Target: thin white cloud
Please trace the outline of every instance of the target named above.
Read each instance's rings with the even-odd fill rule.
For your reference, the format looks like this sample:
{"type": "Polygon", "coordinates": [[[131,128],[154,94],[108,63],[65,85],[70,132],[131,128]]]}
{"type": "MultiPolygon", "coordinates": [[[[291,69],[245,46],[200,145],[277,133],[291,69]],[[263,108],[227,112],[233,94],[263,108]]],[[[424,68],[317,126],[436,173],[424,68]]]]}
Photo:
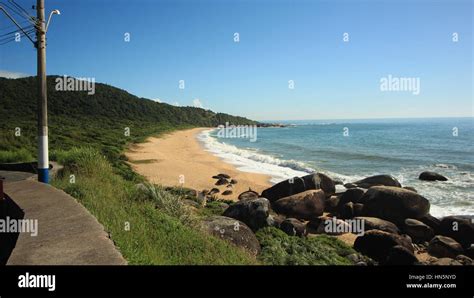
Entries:
{"type": "Polygon", "coordinates": [[[157,98],[155,99],[151,99],[154,101],[159,103],[163,103],[163,101],[161,99],[157,98]]]}
{"type": "Polygon", "coordinates": [[[182,106],[178,103],[180,102],[175,102],[170,104],[178,107],[182,106]]]}
{"type": "Polygon", "coordinates": [[[197,98],[193,100],[193,106],[197,108],[204,108],[202,102],[201,103],[200,99],[197,98]]]}
{"type": "Polygon", "coordinates": [[[15,79],[30,76],[30,75],[24,73],[8,71],[6,70],[0,70],[0,77],[12,79],[15,79]]]}

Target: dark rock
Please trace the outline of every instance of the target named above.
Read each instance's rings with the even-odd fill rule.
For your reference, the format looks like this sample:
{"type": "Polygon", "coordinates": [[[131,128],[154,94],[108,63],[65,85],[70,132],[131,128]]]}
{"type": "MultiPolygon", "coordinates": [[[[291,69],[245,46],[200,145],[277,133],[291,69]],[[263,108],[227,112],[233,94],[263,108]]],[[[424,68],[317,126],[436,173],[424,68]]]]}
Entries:
{"type": "Polygon", "coordinates": [[[349,202],[358,203],[362,202],[360,201],[364,194],[367,191],[361,188],[351,188],[346,191],[342,194],[340,199],[339,202],[339,207],[340,207],[349,202]]]}
{"type": "Polygon", "coordinates": [[[239,182],[235,179],[231,179],[230,182],[230,184],[236,184],[239,182]]]}
{"type": "Polygon", "coordinates": [[[224,195],[229,195],[233,193],[232,190],[226,190],[221,194],[224,195]]]}
{"type": "Polygon", "coordinates": [[[431,214],[427,214],[422,217],[418,219],[420,221],[432,228],[435,233],[436,234],[440,234],[440,225],[441,221],[437,218],[431,215],[431,214]]]}
{"type": "Polygon", "coordinates": [[[412,265],[418,262],[418,260],[412,251],[411,251],[405,247],[400,245],[396,245],[389,250],[388,255],[385,262],[384,261],[383,265],[412,265]]]}
{"type": "Polygon", "coordinates": [[[273,218],[270,214],[271,209],[269,201],[265,198],[258,198],[256,199],[250,199],[242,201],[237,202],[227,208],[223,214],[223,216],[230,217],[241,221],[248,225],[253,231],[255,231],[263,227],[273,225],[273,218]]]}
{"type": "Polygon", "coordinates": [[[333,179],[335,185],[343,185],[344,184],[342,180],[337,179],[333,179]]]}
{"type": "Polygon", "coordinates": [[[211,177],[214,179],[220,179],[223,177],[217,176],[219,175],[215,175],[211,177]]]}
{"type": "Polygon", "coordinates": [[[283,214],[289,217],[293,217],[298,219],[302,219],[309,220],[314,219],[323,214],[324,208],[325,193],[321,190],[312,190],[299,194],[293,195],[288,197],[282,198],[274,202],[272,206],[277,213],[283,214]]]}
{"type": "Polygon", "coordinates": [[[354,204],[351,202],[349,202],[345,204],[339,209],[339,214],[340,218],[345,219],[350,219],[354,217],[354,204]]]}
{"type": "Polygon", "coordinates": [[[221,216],[214,216],[210,218],[203,221],[204,226],[207,231],[211,234],[222,239],[229,241],[236,245],[245,249],[252,253],[253,255],[257,255],[260,251],[260,245],[255,235],[249,227],[242,222],[232,218],[221,216]]]}
{"type": "Polygon", "coordinates": [[[462,254],[463,250],[461,245],[453,239],[445,236],[437,235],[429,242],[428,251],[429,254],[436,257],[441,258],[445,257],[454,258],[458,255],[462,254]]]}
{"type": "Polygon", "coordinates": [[[438,174],[439,173],[428,171],[424,171],[426,172],[422,172],[419,176],[419,180],[430,181],[447,181],[448,179],[442,175],[438,174]]]}
{"type": "Polygon", "coordinates": [[[391,222],[379,218],[371,217],[355,217],[354,219],[360,220],[364,220],[364,227],[366,231],[373,230],[379,230],[384,231],[390,233],[399,234],[400,232],[397,226],[391,222]]]}
{"type": "Polygon", "coordinates": [[[470,218],[459,216],[448,216],[441,219],[440,226],[440,234],[450,237],[454,239],[460,243],[464,248],[467,248],[474,244],[474,224],[472,223],[470,218]]]}
{"type": "Polygon", "coordinates": [[[243,200],[253,199],[257,199],[259,196],[260,195],[256,192],[250,189],[249,190],[244,192],[239,195],[238,199],[242,201],[243,200]]]}
{"type": "Polygon", "coordinates": [[[388,175],[376,175],[374,176],[368,177],[353,183],[359,187],[365,188],[369,188],[373,186],[386,186],[401,187],[401,185],[397,179],[392,176],[388,175]]]}
{"type": "Polygon", "coordinates": [[[290,236],[305,236],[307,233],[305,224],[299,220],[294,218],[286,218],[280,225],[280,229],[290,236]]]}
{"type": "Polygon", "coordinates": [[[363,213],[363,209],[364,205],[360,203],[356,203],[353,205],[354,215],[355,216],[361,216],[363,213]]]}
{"type": "Polygon", "coordinates": [[[226,179],[230,179],[231,178],[228,174],[222,173],[221,173],[217,175],[218,177],[226,179]]]}
{"type": "Polygon", "coordinates": [[[218,186],[222,185],[225,185],[229,183],[227,179],[223,178],[219,178],[219,180],[214,184],[218,186]]]}
{"type": "Polygon", "coordinates": [[[465,248],[464,254],[469,257],[469,258],[474,259],[474,246],[472,246],[468,247],[466,250],[465,248]]]}
{"type": "Polygon", "coordinates": [[[414,192],[397,187],[381,186],[374,186],[369,189],[361,199],[364,205],[363,212],[364,216],[369,216],[376,217],[388,220],[397,224],[402,224],[406,218],[412,218],[417,219],[422,217],[429,213],[430,204],[428,200],[422,196],[414,192]]]}
{"type": "Polygon", "coordinates": [[[411,237],[415,243],[422,243],[426,241],[430,241],[434,236],[434,232],[432,228],[422,222],[418,220],[412,219],[405,219],[405,224],[403,229],[405,233],[411,237]]]}
{"type": "Polygon", "coordinates": [[[337,211],[338,203],[339,205],[340,196],[336,195],[334,195],[325,200],[325,212],[335,212],[337,211]]]}
{"type": "Polygon", "coordinates": [[[317,173],[308,175],[302,177],[306,184],[308,188],[306,189],[322,189],[327,197],[329,197],[336,192],[335,185],[335,183],[331,178],[324,174],[320,173],[317,173]]]}
{"type": "MultiPolygon", "coordinates": [[[[352,230],[352,226],[344,220],[333,217],[334,218],[327,218],[322,220],[319,225],[315,232],[315,234],[325,234],[333,236],[341,235],[343,234],[350,233],[352,230]]],[[[309,230],[314,231],[314,229],[313,228],[316,222],[308,222],[307,226],[308,227],[312,228],[309,230]]]]}
{"type": "Polygon", "coordinates": [[[274,213],[275,212],[271,212],[270,216],[273,218],[273,222],[272,226],[277,227],[275,228],[280,228],[281,223],[287,218],[283,215],[274,213]]]}
{"type": "Polygon", "coordinates": [[[378,230],[368,230],[364,235],[357,237],[354,243],[354,249],[370,257],[379,262],[385,262],[386,259],[391,249],[395,246],[400,245],[404,247],[413,253],[414,251],[411,241],[408,239],[399,235],[386,232],[378,230]]]}
{"type": "Polygon", "coordinates": [[[335,185],[331,178],[325,175],[320,173],[315,173],[317,174],[312,174],[301,177],[295,177],[278,183],[267,189],[262,192],[262,196],[268,199],[272,202],[282,198],[291,196],[305,191],[310,190],[322,189],[328,197],[335,193],[335,185]]]}
{"type": "Polygon", "coordinates": [[[221,191],[217,188],[212,188],[209,192],[208,194],[211,195],[219,193],[221,191]]]}
{"type": "Polygon", "coordinates": [[[352,183],[347,183],[343,185],[346,189],[356,188],[357,186],[356,184],[352,183]]]}
{"type": "Polygon", "coordinates": [[[459,255],[456,257],[456,261],[460,262],[462,265],[466,265],[471,266],[469,265],[474,265],[474,261],[470,258],[464,255],[459,255]]]}
{"type": "Polygon", "coordinates": [[[320,216],[307,222],[306,227],[308,233],[314,234],[318,234],[323,233],[320,228],[320,226],[324,226],[324,221],[329,220],[331,220],[331,217],[325,216],[320,216]]]}
{"type": "Polygon", "coordinates": [[[266,198],[271,202],[273,202],[281,198],[291,196],[291,195],[303,192],[307,190],[307,187],[304,180],[299,177],[296,177],[280,182],[267,189],[262,192],[262,196],[266,198]]]}

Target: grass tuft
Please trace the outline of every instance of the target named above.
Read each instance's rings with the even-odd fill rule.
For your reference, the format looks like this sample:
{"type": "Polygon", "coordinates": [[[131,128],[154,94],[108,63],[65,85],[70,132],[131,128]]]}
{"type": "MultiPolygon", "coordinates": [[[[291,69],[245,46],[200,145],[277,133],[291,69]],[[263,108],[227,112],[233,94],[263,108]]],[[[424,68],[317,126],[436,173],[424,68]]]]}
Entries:
{"type": "Polygon", "coordinates": [[[344,257],[356,252],[337,238],[325,235],[319,235],[315,237],[304,238],[295,236],[289,236],[282,231],[274,227],[267,227],[258,231],[256,235],[262,247],[262,251],[258,257],[260,261],[267,265],[353,265],[353,262],[344,257]]]}

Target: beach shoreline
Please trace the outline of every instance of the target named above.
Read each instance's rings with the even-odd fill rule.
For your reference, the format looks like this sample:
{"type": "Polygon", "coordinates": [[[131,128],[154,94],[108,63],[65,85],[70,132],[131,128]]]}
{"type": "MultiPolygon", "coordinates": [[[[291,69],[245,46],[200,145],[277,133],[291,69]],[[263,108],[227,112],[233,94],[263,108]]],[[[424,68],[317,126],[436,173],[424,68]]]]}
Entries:
{"type": "Polygon", "coordinates": [[[159,137],[150,137],[143,143],[133,145],[126,151],[126,155],[133,170],[146,178],[149,182],[166,186],[182,186],[200,191],[215,188],[219,188],[218,198],[237,201],[238,195],[250,188],[259,193],[272,185],[270,181],[271,177],[263,174],[239,171],[235,166],[224,161],[220,158],[207,151],[197,138],[198,134],[211,128],[200,127],[191,129],[175,131],[159,137]],[[217,180],[211,177],[222,173],[226,174],[238,182],[231,187],[214,185],[217,180]],[[221,195],[226,190],[232,190],[230,195],[221,195]]]}

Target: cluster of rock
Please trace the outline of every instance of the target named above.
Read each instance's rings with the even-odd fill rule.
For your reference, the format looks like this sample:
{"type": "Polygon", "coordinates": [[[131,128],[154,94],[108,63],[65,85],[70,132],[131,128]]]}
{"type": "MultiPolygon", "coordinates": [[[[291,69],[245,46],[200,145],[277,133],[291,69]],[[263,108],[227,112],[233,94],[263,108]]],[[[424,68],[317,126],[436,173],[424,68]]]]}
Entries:
{"type": "Polygon", "coordinates": [[[203,190],[202,193],[205,196],[211,197],[216,195],[220,193],[221,195],[226,196],[233,194],[233,185],[234,185],[238,183],[236,179],[231,179],[231,178],[228,174],[222,173],[211,177],[218,180],[213,184],[217,187],[215,187],[210,190],[203,190]],[[222,192],[218,187],[223,187],[225,187],[225,188],[222,192]]]}
{"type": "MultiPolygon", "coordinates": [[[[325,174],[315,173],[301,177],[297,177],[280,182],[265,190],[260,194],[251,190],[242,193],[238,196],[239,201],[229,206],[221,216],[210,218],[207,222],[208,229],[214,234],[246,248],[254,254],[258,254],[260,248],[254,232],[266,226],[275,226],[291,236],[305,237],[311,234],[326,234],[335,236],[350,232],[358,235],[353,246],[356,251],[382,265],[436,264],[443,265],[473,265],[474,251],[474,226],[471,218],[460,216],[450,216],[439,219],[429,215],[430,202],[411,187],[404,187],[391,175],[377,175],[344,185],[346,191],[336,193],[336,182],[325,174]],[[351,231],[350,222],[363,222],[363,231],[351,231]],[[342,228],[341,230],[327,229],[328,221],[332,221],[342,228]]],[[[438,175],[419,175],[426,181],[442,180],[438,175]]]]}

